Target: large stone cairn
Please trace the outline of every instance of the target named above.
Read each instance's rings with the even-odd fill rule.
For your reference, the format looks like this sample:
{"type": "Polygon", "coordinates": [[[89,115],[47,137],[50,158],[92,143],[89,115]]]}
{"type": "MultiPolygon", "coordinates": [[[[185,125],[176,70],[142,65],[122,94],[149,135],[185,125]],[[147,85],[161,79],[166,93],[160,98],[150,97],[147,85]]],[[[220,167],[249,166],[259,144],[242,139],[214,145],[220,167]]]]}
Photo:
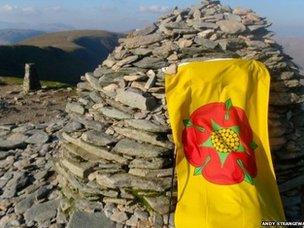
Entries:
{"type": "MultiPolygon", "coordinates": [[[[64,195],[72,201],[81,199],[100,202],[105,213],[110,219],[122,225],[144,227],[161,227],[167,223],[172,170],[173,145],[170,130],[164,92],[164,75],[161,69],[165,66],[174,71],[174,64],[191,61],[228,57],[259,60],[267,66],[272,76],[269,116],[270,141],[279,185],[288,219],[298,219],[301,215],[301,190],[304,183],[303,164],[304,151],[303,90],[303,79],[291,58],[283,53],[281,48],[273,39],[273,33],[266,30],[271,24],[251,10],[238,8],[234,9],[221,5],[219,1],[209,0],[191,8],[180,10],[176,9],[147,28],[130,33],[127,37],[120,40],[120,44],[93,73],[86,73],[78,85],[79,99],[67,104],[66,109],[69,113],[71,124],[80,123],[83,127],[79,130],[62,133],[61,158],[54,164],[59,174],[58,180],[64,195]]],[[[176,181],[173,194],[176,200],[176,181]]]]}

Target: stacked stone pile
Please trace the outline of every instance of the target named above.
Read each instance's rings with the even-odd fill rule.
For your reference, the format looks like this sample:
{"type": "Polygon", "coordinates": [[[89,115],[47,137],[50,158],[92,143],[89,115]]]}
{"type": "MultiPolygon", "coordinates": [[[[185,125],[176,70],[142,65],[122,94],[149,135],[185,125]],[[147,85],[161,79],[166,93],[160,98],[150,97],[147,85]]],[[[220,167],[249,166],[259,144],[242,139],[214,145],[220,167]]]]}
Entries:
{"type": "Polygon", "coordinates": [[[231,58],[254,59],[261,61],[268,67],[272,78],[269,115],[270,139],[276,170],[288,219],[292,219],[301,217],[301,190],[304,183],[303,172],[304,144],[303,135],[304,129],[303,114],[304,106],[303,79],[297,67],[288,56],[283,53],[282,48],[273,40],[273,34],[267,29],[271,24],[251,10],[238,8],[234,9],[221,5],[219,1],[210,0],[184,10],[175,9],[147,28],[132,32],[125,38],[120,40],[120,44],[94,72],[85,74],[78,85],[79,99],[67,104],[66,110],[70,115],[70,125],[82,125],[80,129],[67,131],[62,134],[61,158],[54,164],[59,175],[58,180],[64,194],[70,200],[81,198],[88,201],[100,201],[100,207],[110,219],[124,226],[139,227],[161,227],[165,225],[169,206],[170,181],[172,170],[173,146],[165,101],[163,67],[168,67],[167,71],[175,72],[178,63],[216,58],[231,58]]]}

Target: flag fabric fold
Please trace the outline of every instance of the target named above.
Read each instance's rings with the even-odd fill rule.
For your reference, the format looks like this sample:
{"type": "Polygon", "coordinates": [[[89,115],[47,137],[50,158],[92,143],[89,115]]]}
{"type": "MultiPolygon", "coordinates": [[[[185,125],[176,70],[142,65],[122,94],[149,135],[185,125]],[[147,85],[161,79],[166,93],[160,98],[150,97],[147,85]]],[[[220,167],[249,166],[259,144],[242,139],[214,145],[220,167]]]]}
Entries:
{"type": "Polygon", "coordinates": [[[266,68],[262,63],[252,60],[230,59],[187,63],[179,66],[176,74],[165,76],[166,97],[170,123],[176,148],[176,163],[178,186],[178,201],[175,213],[175,227],[180,228],[217,228],[221,227],[232,228],[251,228],[261,227],[261,221],[284,221],[285,219],[272,162],[268,136],[268,108],[270,77],[266,68]]]}

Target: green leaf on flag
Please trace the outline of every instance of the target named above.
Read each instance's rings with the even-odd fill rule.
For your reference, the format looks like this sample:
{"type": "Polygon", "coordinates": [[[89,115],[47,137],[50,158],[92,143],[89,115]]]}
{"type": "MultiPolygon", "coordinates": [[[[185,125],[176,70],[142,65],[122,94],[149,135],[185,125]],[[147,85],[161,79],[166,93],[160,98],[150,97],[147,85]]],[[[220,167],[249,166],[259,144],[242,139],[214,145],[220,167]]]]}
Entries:
{"type": "Polygon", "coordinates": [[[191,119],[184,119],[183,122],[186,128],[187,127],[191,127],[192,125],[192,123],[191,119]]]}
{"type": "Polygon", "coordinates": [[[255,183],[253,178],[247,173],[245,173],[244,180],[245,181],[248,183],[252,184],[253,186],[254,184],[255,183]]]}
{"type": "Polygon", "coordinates": [[[237,150],[237,152],[245,152],[245,149],[243,145],[241,144],[240,144],[237,150]]]}
{"type": "Polygon", "coordinates": [[[240,133],[240,127],[238,126],[233,126],[229,128],[234,131],[236,133],[240,133]]]}
{"type": "Polygon", "coordinates": [[[215,121],[211,120],[212,125],[212,129],[215,131],[217,131],[221,129],[221,126],[216,123],[215,121]]]}
{"type": "Polygon", "coordinates": [[[225,106],[226,110],[230,110],[232,108],[233,104],[232,105],[232,101],[230,98],[225,102],[225,106]]]}
{"type": "Polygon", "coordinates": [[[221,166],[223,166],[229,154],[229,153],[222,152],[218,152],[219,158],[220,158],[221,166]]]}
{"type": "Polygon", "coordinates": [[[201,147],[213,147],[212,141],[210,136],[202,145],[201,143],[201,147]]]}
{"type": "Polygon", "coordinates": [[[195,167],[194,174],[193,173],[194,176],[201,175],[202,171],[202,167],[195,167]]]}
{"type": "Polygon", "coordinates": [[[207,164],[208,164],[211,159],[210,155],[207,155],[203,163],[200,167],[195,167],[194,174],[193,174],[194,176],[201,175],[203,170],[207,164]]]}
{"type": "Polygon", "coordinates": [[[242,162],[242,160],[238,159],[237,158],[237,162],[240,167],[244,173],[244,181],[253,185],[254,185],[255,181],[254,183],[254,180],[248,173],[242,162]]]}
{"type": "Polygon", "coordinates": [[[258,146],[253,140],[250,144],[250,148],[254,150],[258,148],[258,146]]]}

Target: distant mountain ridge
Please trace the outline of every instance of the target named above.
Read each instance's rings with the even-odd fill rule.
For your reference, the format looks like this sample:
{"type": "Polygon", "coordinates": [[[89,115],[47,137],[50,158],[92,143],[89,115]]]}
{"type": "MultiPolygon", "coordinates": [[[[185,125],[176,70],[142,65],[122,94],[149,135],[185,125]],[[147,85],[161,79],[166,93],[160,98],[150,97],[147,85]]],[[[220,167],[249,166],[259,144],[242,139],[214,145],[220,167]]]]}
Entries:
{"type": "Polygon", "coordinates": [[[277,38],[278,42],[283,46],[285,52],[291,56],[294,60],[295,63],[300,67],[302,72],[304,73],[304,37],[281,37],[277,38]]]}
{"type": "Polygon", "coordinates": [[[22,41],[45,33],[49,33],[74,30],[75,28],[72,26],[61,23],[39,23],[35,24],[19,23],[12,22],[0,21],[0,45],[6,45],[15,44],[22,41]]]}
{"type": "Polygon", "coordinates": [[[0,32],[0,45],[6,45],[15,44],[24,40],[37,36],[44,34],[46,32],[36,30],[18,29],[1,29],[0,32]]]}
{"type": "Polygon", "coordinates": [[[101,63],[115,47],[118,43],[118,39],[122,36],[121,34],[98,30],[75,30],[73,31],[69,31],[43,34],[21,42],[16,45],[6,46],[0,46],[0,76],[17,76],[22,77],[24,73],[24,64],[28,62],[36,63],[37,68],[39,75],[42,80],[54,81],[58,81],[66,83],[74,84],[78,82],[82,74],[91,70],[95,69],[97,65],[101,63]]]}
{"type": "Polygon", "coordinates": [[[72,26],[62,23],[39,23],[31,24],[19,22],[12,22],[4,21],[0,21],[0,29],[16,29],[35,30],[47,32],[51,32],[64,31],[73,30],[76,28],[72,26]]]}

